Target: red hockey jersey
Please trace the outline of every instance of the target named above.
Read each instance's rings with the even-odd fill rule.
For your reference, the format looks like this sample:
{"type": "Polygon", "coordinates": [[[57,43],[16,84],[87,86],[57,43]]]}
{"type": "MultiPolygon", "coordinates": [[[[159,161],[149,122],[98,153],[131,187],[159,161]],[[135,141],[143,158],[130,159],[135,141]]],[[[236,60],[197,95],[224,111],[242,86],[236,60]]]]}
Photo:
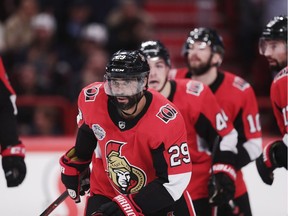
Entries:
{"type": "MultiPolygon", "coordinates": [[[[248,163],[252,160],[254,160],[262,153],[262,136],[259,111],[255,94],[250,84],[241,78],[229,72],[218,72],[217,79],[209,86],[217,99],[218,103],[225,112],[229,121],[232,121],[234,126],[238,133],[238,145],[237,143],[238,154],[242,157],[237,157],[239,165],[238,168],[240,168],[248,163]],[[239,154],[239,152],[243,153],[245,150],[244,154],[239,154]]],[[[241,170],[237,172],[235,197],[238,197],[247,191],[243,178],[241,170]]],[[[187,68],[182,68],[176,70],[171,78],[181,79],[186,78],[191,78],[191,74],[187,70],[187,68]]]]}
{"type": "Polygon", "coordinates": [[[15,92],[10,83],[7,76],[3,63],[1,57],[0,60],[0,83],[1,81],[8,90],[11,94],[11,95],[15,95],[15,92]]]}
{"type": "MultiPolygon", "coordinates": [[[[185,121],[187,132],[187,137],[193,168],[193,175],[189,185],[188,190],[193,199],[198,199],[208,197],[208,190],[207,183],[210,175],[209,171],[211,167],[211,152],[213,143],[216,138],[217,134],[223,137],[229,134],[234,129],[232,123],[224,120],[223,112],[218,104],[216,99],[209,87],[198,81],[185,79],[183,80],[170,81],[171,85],[171,92],[168,98],[180,111],[185,121]]],[[[229,150],[234,151],[237,143],[237,133],[233,134],[227,139],[223,139],[220,143],[220,145],[225,145],[232,148],[229,150]]]]}
{"type": "Polygon", "coordinates": [[[287,85],[288,81],[288,66],[287,66],[278,73],[275,77],[271,85],[270,96],[271,101],[274,114],[275,117],[280,131],[283,136],[286,136],[283,141],[288,146],[287,140],[288,138],[288,98],[287,93],[288,89],[287,85]]]}
{"type": "MultiPolygon", "coordinates": [[[[120,194],[137,194],[146,193],[146,198],[142,201],[148,207],[160,209],[171,204],[164,201],[159,203],[161,195],[160,191],[166,190],[174,200],[178,200],[183,194],[188,184],[191,174],[191,162],[187,142],[187,137],[184,120],[179,111],[174,105],[157,92],[151,91],[146,94],[147,102],[143,110],[135,119],[129,120],[121,118],[114,106],[109,102],[108,97],[104,91],[103,83],[93,83],[82,90],[78,98],[79,113],[77,117],[78,126],[80,127],[84,124],[89,126],[97,140],[97,146],[94,152],[94,156],[92,165],[91,188],[91,193],[105,193],[103,195],[111,198],[115,195],[120,194]],[[154,190],[149,189],[149,185],[156,182],[159,182],[153,186],[154,190]],[[96,185],[100,180],[100,185],[96,185]],[[103,166],[98,168],[99,164],[103,166]]],[[[86,145],[79,140],[76,142],[86,145]]],[[[191,200],[189,205],[193,206],[191,200]]]]}

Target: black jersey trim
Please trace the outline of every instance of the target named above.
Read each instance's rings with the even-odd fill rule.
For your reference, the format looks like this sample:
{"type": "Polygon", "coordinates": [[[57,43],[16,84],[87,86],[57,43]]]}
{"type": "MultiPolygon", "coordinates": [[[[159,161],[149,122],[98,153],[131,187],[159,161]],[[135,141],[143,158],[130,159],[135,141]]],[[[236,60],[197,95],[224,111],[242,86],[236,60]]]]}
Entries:
{"type": "Polygon", "coordinates": [[[169,81],[171,85],[171,90],[169,95],[168,98],[169,101],[173,102],[174,96],[176,92],[176,89],[177,85],[175,80],[171,80],[169,81]]]}
{"type": "Polygon", "coordinates": [[[224,79],[225,76],[224,73],[223,73],[219,71],[217,73],[217,77],[215,81],[211,84],[209,86],[213,93],[215,93],[222,83],[224,79]]]}
{"type": "Polygon", "coordinates": [[[144,91],[144,97],[146,97],[146,103],[143,109],[135,118],[131,119],[127,119],[122,117],[117,110],[116,106],[114,104],[111,100],[108,100],[108,112],[110,117],[113,122],[119,129],[119,130],[124,131],[128,130],[134,127],[143,116],[144,116],[148,109],[152,101],[153,96],[150,92],[146,91],[145,93],[144,91]],[[125,122],[125,127],[121,129],[122,128],[119,128],[118,124],[120,121],[125,122]]]}

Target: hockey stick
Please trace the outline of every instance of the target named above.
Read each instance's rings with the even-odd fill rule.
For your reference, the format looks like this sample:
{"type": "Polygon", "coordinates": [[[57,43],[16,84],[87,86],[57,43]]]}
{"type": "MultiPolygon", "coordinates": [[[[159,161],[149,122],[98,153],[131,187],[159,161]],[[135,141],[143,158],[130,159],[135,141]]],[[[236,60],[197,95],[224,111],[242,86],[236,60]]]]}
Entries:
{"type": "MultiPolygon", "coordinates": [[[[50,215],[50,213],[64,201],[69,195],[67,190],[66,190],[55,200],[42,212],[40,216],[46,216],[50,215]]],[[[85,170],[80,174],[80,182],[82,181],[84,176],[86,175],[89,170],[89,168],[85,170]]]]}
{"type": "Polygon", "coordinates": [[[66,199],[69,195],[67,190],[65,190],[59,197],[46,208],[40,216],[47,216],[58,206],[66,199]]]}
{"type": "MultiPolygon", "coordinates": [[[[212,158],[211,167],[211,171],[212,183],[214,187],[215,189],[216,187],[216,180],[213,167],[215,155],[216,155],[217,147],[219,146],[220,142],[220,137],[221,136],[217,135],[214,141],[212,148],[212,152],[211,156],[212,158]]],[[[230,207],[233,215],[240,215],[240,210],[238,206],[235,203],[233,199],[229,200],[228,204],[230,207]]],[[[217,194],[216,192],[209,200],[210,204],[211,203],[213,202],[211,201],[217,194]]],[[[218,206],[214,207],[215,211],[216,213],[218,209],[218,208],[216,207],[218,206]]],[[[217,215],[217,214],[218,213],[214,214],[217,215]]]]}

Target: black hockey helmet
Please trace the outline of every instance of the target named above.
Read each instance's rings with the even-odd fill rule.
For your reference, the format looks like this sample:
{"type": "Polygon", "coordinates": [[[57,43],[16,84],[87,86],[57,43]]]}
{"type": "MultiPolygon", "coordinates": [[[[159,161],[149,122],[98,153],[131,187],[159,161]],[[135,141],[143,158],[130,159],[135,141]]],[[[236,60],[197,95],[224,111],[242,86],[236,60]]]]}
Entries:
{"type": "Polygon", "coordinates": [[[196,42],[194,41],[200,41],[204,42],[208,45],[211,46],[213,52],[221,54],[223,57],[225,50],[222,37],[216,32],[216,30],[208,28],[200,27],[201,28],[196,28],[191,31],[190,31],[185,43],[184,44],[182,50],[182,55],[187,55],[188,51],[190,46],[196,42]]]}
{"type": "Polygon", "coordinates": [[[147,58],[151,58],[158,57],[162,58],[169,67],[171,67],[171,65],[170,56],[168,51],[164,45],[158,40],[150,40],[141,43],[140,49],[144,54],[146,57],[147,58]]]}
{"type": "Polygon", "coordinates": [[[113,96],[122,96],[120,95],[126,96],[130,96],[135,95],[143,91],[146,86],[147,90],[147,83],[144,82],[145,78],[149,76],[150,68],[148,63],[143,53],[139,50],[127,51],[129,50],[120,50],[113,54],[111,58],[106,67],[106,73],[104,76],[105,79],[104,86],[106,94],[113,96]],[[126,83],[124,87],[125,93],[122,92],[121,94],[114,91],[113,91],[112,87],[118,82],[114,80],[119,79],[119,78],[126,83]],[[137,86],[135,83],[137,81],[137,86]],[[130,84],[134,83],[133,85],[130,84]]]}
{"type": "Polygon", "coordinates": [[[262,33],[261,37],[259,39],[259,43],[258,45],[259,49],[259,53],[262,55],[264,55],[265,51],[267,48],[267,44],[266,42],[271,40],[275,40],[284,41],[287,45],[287,16],[276,16],[272,19],[270,20],[263,30],[262,33]]]}
{"type": "Polygon", "coordinates": [[[262,32],[262,34],[260,40],[262,39],[269,40],[287,40],[287,16],[276,16],[272,18],[264,28],[262,32]]]}
{"type": "Polygon", "coordinates": [[[106,67],[106,75],[108,75],[111,77],[119,77],[123,78],[128,77],[134,76],[132,77],[139,76],[148,75],[148,74],[150,70],[149,65],[145,57],[141,51],[135,50],[131,51],[125,50],[119,50],[119,51],[113,54],[109,62],[106,67]]]}

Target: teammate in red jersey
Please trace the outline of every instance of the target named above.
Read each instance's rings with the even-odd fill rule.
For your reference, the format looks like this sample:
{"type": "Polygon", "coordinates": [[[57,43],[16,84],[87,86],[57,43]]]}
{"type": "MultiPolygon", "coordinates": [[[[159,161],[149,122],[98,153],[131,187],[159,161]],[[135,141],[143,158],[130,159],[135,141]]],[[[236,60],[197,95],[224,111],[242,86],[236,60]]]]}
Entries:
{"type": "MultiPolygon", "coordinates": [[[[159,41],[146,41],[141,44],[141,50],[145,55],[148,61],[150,68],[149,82],[148,86],[158,91],[172,102],[180,111],[185,121],[187,132],[187,137],[189,149],[193,166],[193,175],[189,184],[188,190],[193,200],[195,211],[197,215],[211,215],[212,212],[208,197],[208,183],[210,175],[211,161],[211,153],[213,148],[221,147],[215,156],[214,167],[220,167],[220,164],[225,164],[231,167],[231,171],[236,177],[236,173],[234,168],[235,164],[237,139],[237,132],[233,127],[232,123],[225,119],[215,97],[209,87],[198,81],[192,80],[168,80],[168,76],[171,66],[169,53],[164,45],[159,41]],[[220,144],[213,147],[214,140],[218,134],[222,138],[220,144]]],[[[223,188],[219,188],[219,194],[217,198],[225,202],[229,202],[233,198],[235,190],[234,181],[234,177],[227,173],[225,169],[217,170],[218,174],[215,175],[219,184],[223,188]]]]}
{"type": "MultiPolygon", "coordinates": [[[[207,28],[194,28],[189,34],[183,47],[183,54],[187,61],[187,68],[177,71],[176,78],[187,78],[200,81],[209,86],[216,97],[219,104],[225,112],[226,116],[233,124],[238,133],[236,168],[237,169],[236,188],[234,201],[245,216],[251,215],[251,211],[248,194],[242,174],[241,168],[257,158],[262,153],[262,137],[259,116],[258,106],[254,91],[248,82],[230,72],[218,70],[221,64],[224,56],[224,47],[221,36],[219,36],[215,30],[207,28]]],[[[218,206],[218,215],[232,215],[229,205],[218,206]]]]}
{"type": "Polygon", "coordinates": [[[288,135],[288,102],[287,89],[288,78],[287,55],[287,16],[276,16],[267,24],[262,33],[262,35],[259,41],[259,52],[267,58],[272,74],[276,71],[280,71],[274,78],[274,80],[271,85],[270,93],[270,97],[273,110],[280,131],[283,136],[283,140],[277,140],[267,144],[264,148],[263,153],[256,161],[258,171],[263,181],[267,184],[271,185],[273,182],[273,170],[278,167],[285,167],[287,170],[287,157],[288,135]]]}
{"type": "Polygon", "coordinates": [[[16,100],[16,96],[15,92],[10,84],[3,64],[2,59],[0,59],[0,123],[0,153],[2,157],[2,166],[4,171],[7,184],[7,187],[13,187],[17,186],[21,184],[25,178],[26,174],[26,165],[24,160],[25,156],[25,147],[20,140],[17,129],[17,121],[16,117],[17,113],[16,100]]]}
{"type": "Polygon", "coordinates": [[[61,178],[71,198],[78,202],[80,201],[81,183],[88,183],[86,175],[79,181],[80,173],[90,173],[83,171],[88,169],[92,159],[91,182],[90,194],[86,207],[86,215],[149,215],[181,215],[185,216],[194,215],[194,209],[191,198],[186,189],[190,180],[192,167],[187,141],[187,134],[184,120],[178,109],[158,92],[147,90],[148,79],[150,68],[143,54],[139,51],[129,51],[121,50],[113,55],[106,68],[105,81],[92,83],[81,91],[78,100],[79,113],[77,119],[79,129],[77,135],[75,146],[62,156],[60,160],[61,168],[61,178]]]}

